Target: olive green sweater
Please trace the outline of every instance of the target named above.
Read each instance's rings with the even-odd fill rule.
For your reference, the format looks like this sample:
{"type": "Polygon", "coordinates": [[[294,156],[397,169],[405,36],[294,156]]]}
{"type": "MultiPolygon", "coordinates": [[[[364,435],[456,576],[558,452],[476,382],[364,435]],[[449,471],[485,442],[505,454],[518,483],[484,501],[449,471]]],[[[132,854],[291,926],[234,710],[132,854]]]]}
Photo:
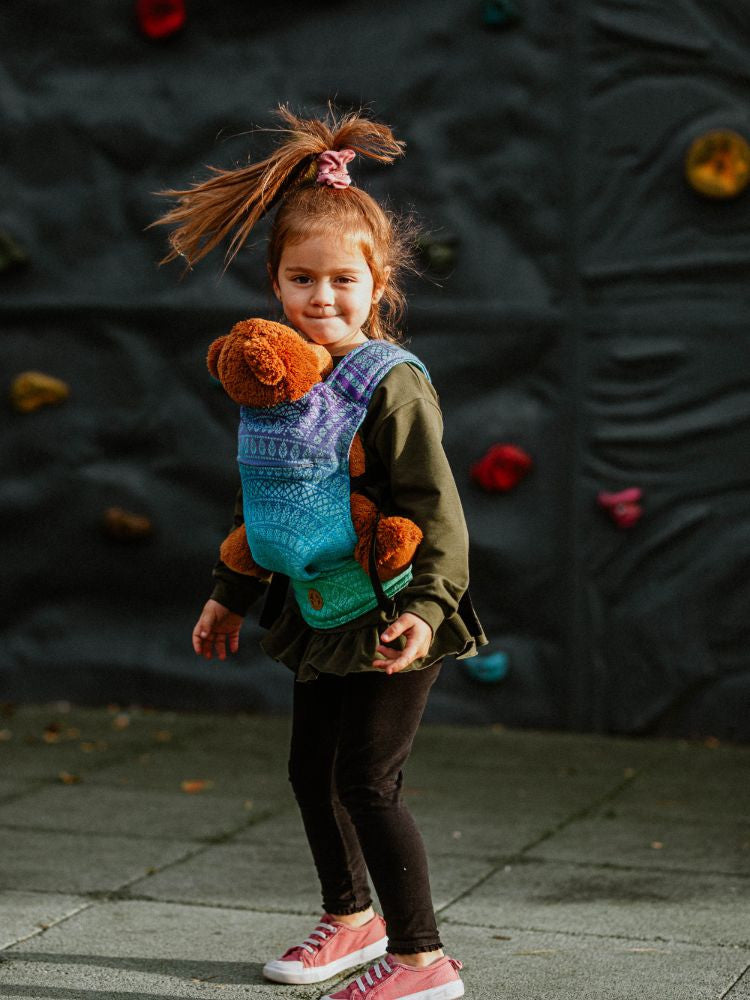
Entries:
{"type": "MultiPolygon", "coordinates": [[[[444,619],[454,614],[462,595],[468,586],[468,535],[458,492],[442,443],[443,428],[437,393],[421,372],[409,363],[396,365],[383,379],[374,392],[360,431],[365,451],[368,486],[374,487],[379,505],[385,514],[398,514],[412,519],[422,530],[424,536],[413,562],[413,579],[399,597],[400,611],[416,614],[430,625],[434,635],[444,619]]],[[[266,589],[265,584],[232,571],[219,561],[212,571],[215,583],[212,598],[242,616],[266,589]]],[[[243,522],[241,489],[237,494],[234,516],[235,527],[243,522]]]]}

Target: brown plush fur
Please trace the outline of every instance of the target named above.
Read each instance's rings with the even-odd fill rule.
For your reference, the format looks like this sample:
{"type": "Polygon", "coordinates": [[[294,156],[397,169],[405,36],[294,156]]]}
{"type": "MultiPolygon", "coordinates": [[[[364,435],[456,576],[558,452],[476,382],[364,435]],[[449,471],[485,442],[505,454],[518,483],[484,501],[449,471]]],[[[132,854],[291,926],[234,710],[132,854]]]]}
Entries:
{"type": "MultiPolygon", "coordinates": [[[[207,361],[209,371],[219,380],[229,396],[240,405],[268,407],[300,398],[332,370],[331,357],[325,349],[307,342],[288,326],[260,319],[248,319],[235,324],[230,333],[215,340],[209,347],[207,361]]],[[[414,522],[402,517],[383,517],[377,522],[376,543],[376,562],[380,580],[391,579],[409,565],[423,534],[414,522]]],[[[353,555],[364,569],[369,573],[369,555],[373,531],[378,512],[374,504],[362,495],[353,493],[351,497],[352,522],[359,540],[353,555]]],[[[240,526],[225,539],[220,548],[220,558],[231,570],[267,580],[269,573],[253,561],[248,545],[244,526],[240,526]]],[[[355,435],[350,451],[349,465],[351,477],[363,474],[366,466],[364,449],[359,435],[355,435]]]]}

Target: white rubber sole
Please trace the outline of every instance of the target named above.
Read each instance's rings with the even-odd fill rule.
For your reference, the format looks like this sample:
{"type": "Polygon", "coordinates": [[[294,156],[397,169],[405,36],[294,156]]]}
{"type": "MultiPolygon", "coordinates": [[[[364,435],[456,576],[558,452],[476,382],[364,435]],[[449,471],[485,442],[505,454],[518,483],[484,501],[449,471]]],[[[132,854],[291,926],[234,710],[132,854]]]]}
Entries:
{"type": "MultiPolygon", "coordinates": [[[[440,986],[417,992],[404,996],[399,1000],[454,1000],[464,995],[464,983],[460,980],[455,980],[440,986]]],[[[319,1000],[331,1000],[331,995],[325,995],[319,1000]]]]}
{"type": "Polygon", "coordinates": [[[319,982],[332,977],[344,971],[372,961],[383,956],[386,952],[388,941],[387,936],[365,948],[351,953],[323,966],[304,968],[300,962],[277,960],[270,961],[263,966],[263,976],[272,981],[287,984],[306,984],[319,982]]]}

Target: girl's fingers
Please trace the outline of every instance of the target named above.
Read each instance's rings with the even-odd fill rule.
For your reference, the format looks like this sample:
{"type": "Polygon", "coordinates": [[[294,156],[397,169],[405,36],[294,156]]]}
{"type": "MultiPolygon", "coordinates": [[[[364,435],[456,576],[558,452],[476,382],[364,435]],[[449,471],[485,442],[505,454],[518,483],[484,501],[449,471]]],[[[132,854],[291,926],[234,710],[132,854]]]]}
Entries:
{"type": "Polygon", "coordinates": [[[230,635],[229,639],[230,643],[229,647],[232,654],[237,653],[239,646],[239,632],[230,635]]]}
{"type": "Polygon", "coordinates": [[[390,674],[403,669],[410,664],[417,656],[419,644],[417,639],[409,639],[406,644],[403,650],[389,650],[384,654],[388,659],[374,660],[372,665],[377,669],[385,669],[386,673],[390,674]],[[395,657],[388,654],[396,653],[395,657]]]}
{"type": "Polygon", "coordinates": [[[381,639],[386,642],[390,642],[399,636],[410,627],[410,623],[400,618],[398,618],[395,622],[391,623],[381,635],[381,639]]]}

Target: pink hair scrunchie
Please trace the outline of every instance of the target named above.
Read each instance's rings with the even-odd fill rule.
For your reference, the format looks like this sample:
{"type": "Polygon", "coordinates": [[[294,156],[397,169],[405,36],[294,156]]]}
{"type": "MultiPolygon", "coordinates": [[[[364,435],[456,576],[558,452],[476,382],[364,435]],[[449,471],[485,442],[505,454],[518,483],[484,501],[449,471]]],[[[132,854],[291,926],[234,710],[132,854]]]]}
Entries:
{"type": "Polygon", "coordinates": [[[354,150],[348,148],[338,151],[326,150],[317,157],[318,170],[316,182],[338,189],[342,189],[347,187],[353,182],[347,171],[347,164],[356,157],[354,150]]]}

